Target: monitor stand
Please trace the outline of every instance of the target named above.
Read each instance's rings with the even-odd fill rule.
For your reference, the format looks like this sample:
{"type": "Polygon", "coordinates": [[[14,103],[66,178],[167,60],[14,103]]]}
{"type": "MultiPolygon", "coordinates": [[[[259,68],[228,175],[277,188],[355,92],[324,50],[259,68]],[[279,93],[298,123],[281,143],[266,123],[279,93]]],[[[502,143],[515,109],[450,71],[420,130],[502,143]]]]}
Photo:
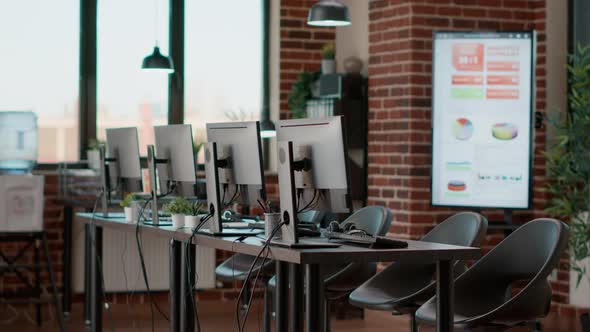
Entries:
{"type": "Polygon", "coordinates": [[[300,241],[297,231],[298,229],[298,219],[295,211],[296,203],[296,195],[294,175],[294,167],[293,142],[290,141],[286,142],[278,142],[279,160],[278,174],[280,187],[279,190],[281,206],[281,211],[282,221],[286,223],[281,227],[282,239],[271,241],[271,244],[284,247],[295,248],[330,248],[339,247],[341,244],[327,242],[320,239],[307,239],[300,241]]]}
{"type": "Polygon", "coordinates": [[[156,227],[165,226],[172,226],[172,221],[165,221],[161,220],[158,214],[158,199],[157,188],[158,184],[157,177],[157,163],[165,163],[168,161],[164,159],[157,159],[154,145],[147,145],[147,157],[149,178],[151,189],[151,202],[152,218],[143,221],[144,224],[151,225],[156,227]]]}

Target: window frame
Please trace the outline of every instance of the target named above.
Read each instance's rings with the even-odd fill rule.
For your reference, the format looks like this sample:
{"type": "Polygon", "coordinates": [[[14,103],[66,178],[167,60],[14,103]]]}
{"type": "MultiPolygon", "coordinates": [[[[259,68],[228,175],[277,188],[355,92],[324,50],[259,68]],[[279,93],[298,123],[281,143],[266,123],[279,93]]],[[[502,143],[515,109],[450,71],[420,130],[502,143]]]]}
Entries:
{"type": "MultiPolygon", "coordinates": [[[[97,42],[98,0],[80,0],[80,43],[79,55],[80,59],[79,80],[79,153],[81,161],[86,158],[86,151],[91,140],[97,138],[97,42]]],[[[173,59],[175,70],[168,78],[168,124],[182,124],[184,120],[185,99],[184,82],[185,61],[184,57],[185,45],[185,0],[169,0],[169,56],[173,59]]],[[[270,8],[270,0],[262,0],[263,34],[262,71],[262,109],[270,107],[270,40],[269,36],[270,8]]]]}

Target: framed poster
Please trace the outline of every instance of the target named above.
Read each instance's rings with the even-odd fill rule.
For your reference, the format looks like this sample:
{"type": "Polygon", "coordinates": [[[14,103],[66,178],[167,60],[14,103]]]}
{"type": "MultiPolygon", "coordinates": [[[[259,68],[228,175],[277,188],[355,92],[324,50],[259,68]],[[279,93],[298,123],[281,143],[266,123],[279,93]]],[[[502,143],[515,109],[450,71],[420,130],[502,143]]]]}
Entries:
{"type": "Polygon", "coordinates": [[[432,206],[517,209],[528,209],[531,204],[531,197],[533,141],[534,74],[535,62],[535,32],[438,32],[434,33],[433,52],[432,150],[431,201],[432,206]]]}

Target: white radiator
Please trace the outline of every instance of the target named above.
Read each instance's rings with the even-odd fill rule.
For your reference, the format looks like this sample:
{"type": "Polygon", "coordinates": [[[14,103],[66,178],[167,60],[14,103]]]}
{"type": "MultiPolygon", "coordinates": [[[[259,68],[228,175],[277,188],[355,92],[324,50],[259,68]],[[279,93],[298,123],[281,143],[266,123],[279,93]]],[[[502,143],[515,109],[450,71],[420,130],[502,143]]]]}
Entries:
{"type": "MultiPolygon", "coordinates": [[[[142,274],[138,251],[134,232],[123,232],[104,229],[103,234],[103,264],[105,287],[108,292],[142,291],[146,289],[142,274]]],[[[149,283],[151,290],[169,290],[169,240],[164,238],[151,236],[144,233],[142,237],[142,247],[149,283]]],[[[215,249],[197,247],[196,254],[196,274],[198,275],[197,288],[206,289],[215,287],[215,249]]],[[[84,256],[84,228],[82,223],[74,222],[73,256],[73,282],[74,292],[82,292],[84,288],[84,268],[83,264],[84,256]]]]}

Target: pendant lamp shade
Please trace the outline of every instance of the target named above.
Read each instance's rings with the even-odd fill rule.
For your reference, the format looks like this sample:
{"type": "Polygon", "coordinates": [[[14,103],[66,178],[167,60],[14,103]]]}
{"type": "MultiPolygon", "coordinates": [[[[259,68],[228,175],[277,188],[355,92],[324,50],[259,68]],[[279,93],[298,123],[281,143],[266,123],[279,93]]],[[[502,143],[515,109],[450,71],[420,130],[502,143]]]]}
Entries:
{"type": "Polygon", "coordinates": [[[343,4],[336,0],[321,0],[312,6],[309,12],[307,24],[313,26],[323,26],[327,27],[334,26],[346,26],[351,24],[348,8],[343,4]]]}
{"type": "Polygon", "coordinates": [[[144,58],[142,64],[142,69],[146,70],[159,71],[170,73],[174,73],[174,67],[172,59],[160,53],[159,47],[155,46],[152,54],[149,55],[144,58]]]}

